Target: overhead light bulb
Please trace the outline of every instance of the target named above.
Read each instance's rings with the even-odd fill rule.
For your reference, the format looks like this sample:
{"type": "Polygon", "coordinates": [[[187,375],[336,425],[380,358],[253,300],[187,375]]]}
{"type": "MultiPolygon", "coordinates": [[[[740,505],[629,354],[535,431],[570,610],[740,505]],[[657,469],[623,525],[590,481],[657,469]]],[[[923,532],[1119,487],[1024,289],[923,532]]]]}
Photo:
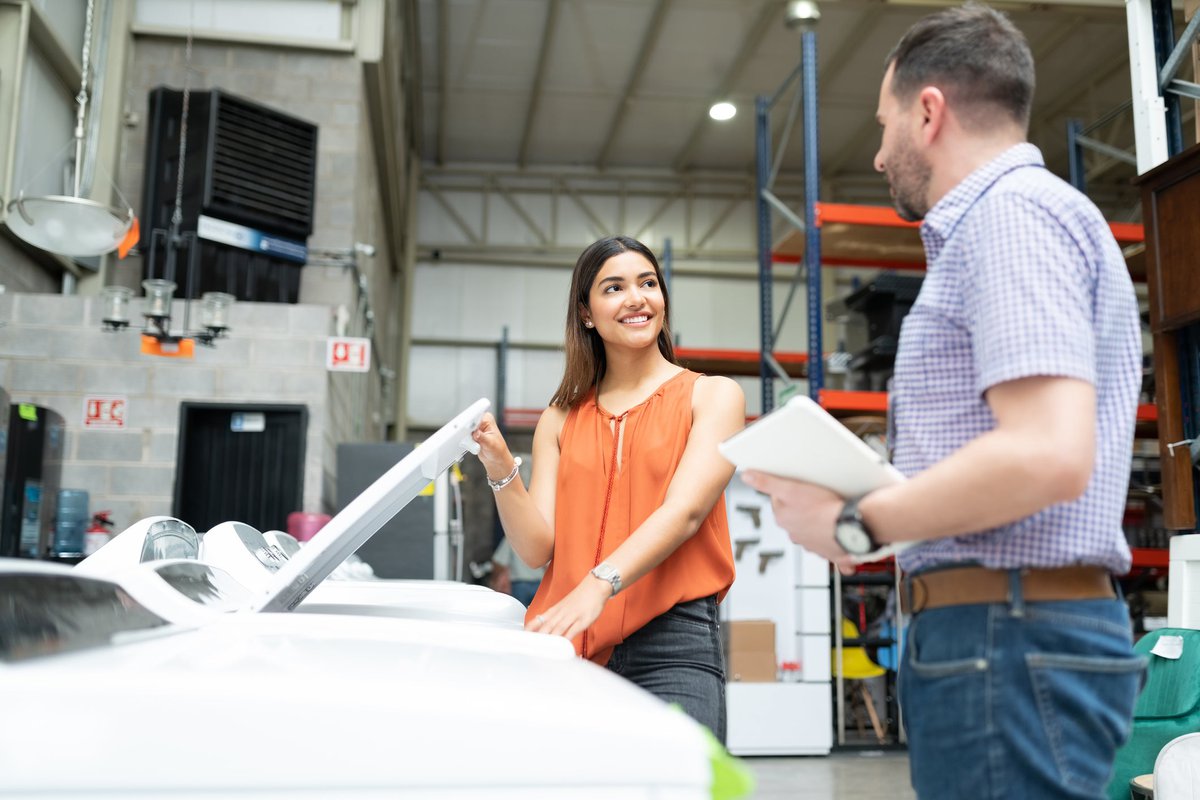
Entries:
{"type": "Polygon", "coordinates": [[[720,121],[725,121],[733,118],[736,114],[736,108],[733,103],[726,101],[720,101],[712,105],[709,110],[709,115],[713,120],[720,121]]]}

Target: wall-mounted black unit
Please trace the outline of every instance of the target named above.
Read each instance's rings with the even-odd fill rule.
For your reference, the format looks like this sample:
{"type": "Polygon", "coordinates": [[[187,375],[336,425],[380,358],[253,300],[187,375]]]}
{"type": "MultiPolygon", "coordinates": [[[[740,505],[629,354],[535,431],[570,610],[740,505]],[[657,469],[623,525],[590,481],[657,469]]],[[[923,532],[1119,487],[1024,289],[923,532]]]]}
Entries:
{"type": "Polygon", "coordinates": [[[181,234],[196,233],[195,253],[184,249],[174,258],[174,275],[164,274],[168,264],[164,232],[170,229],[175,205],[181,133],[183,93],[161,86],[150,91],[140,249],[144,255],[144,277],[169,277],[178,284],[177,297],[194,297],[206,291],[226,291],[244,301],[297,302],[300,270],[307,257],[306,241],[312,230],[317,164],[317,126],[218,89],[190,92],[181,200],[181,234]],[[189,270],[197,271],[189,285],[189,270]]]}
{"type": "Polygon", "coordinates": [[[57,498],[60,485],[65,426],[62,416],[51,409],[30,404],[14,404],[9,407],[2,505],[0,509],[0,557],[20,557],[41,558],[49,556],[52,542],[57,498]]]}

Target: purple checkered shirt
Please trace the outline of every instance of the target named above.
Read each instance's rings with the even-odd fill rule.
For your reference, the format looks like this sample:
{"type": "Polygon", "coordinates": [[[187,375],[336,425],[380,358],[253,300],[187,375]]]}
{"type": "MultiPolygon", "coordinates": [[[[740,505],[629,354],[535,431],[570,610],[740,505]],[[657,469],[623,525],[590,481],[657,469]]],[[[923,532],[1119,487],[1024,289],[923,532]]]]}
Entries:
{"type": "Polygon", "coordinates": [[[929,266],[919,296],[903,322],[890,395],[896,466],[908,476],[932,466],[996,425],[983,393],[1001,382],[1033,376],[1060,376],[1085,380],[1095,386],[1097,398],[1096,454],[1093,474],[1084,495],[1072,502],[1052,506],[1014,523],[965,535],[932,540],[907,550],[899,559],[903,570],[914,571],[972,561],[991,568],[1054,567],[1080,563],[1102,565],[1118,575],[1128,571],[1132,559],[1122,530],[1142,361],[1140,324],[1135,294],[1121,253],[1100,211],[1080,193],[1047,170],[1038,148],[1021,143],[970,174],[935,205],[920,228],[929,266]]]}

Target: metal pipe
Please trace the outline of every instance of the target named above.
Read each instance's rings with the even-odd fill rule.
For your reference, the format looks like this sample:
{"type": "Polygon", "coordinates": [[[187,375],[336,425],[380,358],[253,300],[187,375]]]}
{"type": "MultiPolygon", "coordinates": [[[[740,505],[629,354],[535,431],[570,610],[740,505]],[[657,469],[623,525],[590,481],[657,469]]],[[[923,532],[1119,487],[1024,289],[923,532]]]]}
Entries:
{"type": "Polygon", "coordinates": [[[1165,90],[1173,78],[1192,43],[1200,29],[1200,13],[1194,13],[1174,48],[1166,59],[1159,73],[1159,84],[1161,89],[1165,90]]]}
{"type": "Polygon", "coordinates": [[[801,33],[804,82],[804,127],[805,223],[805,263],[807,268],[809,349],[808,376],[809,396],[815,400],[819,399],[819,392],[823,384],[823,363],[821,275],[821,239],[816,220],[816,206],[819,201],[820,170],[818,141],[817,72],[817,43],[815,30],[810,27],[801,33]]]}
{"type": "Polygon", "coordinates": [[[1068,119],[1067,124],[1068,154],[1070,183],[1082,193],[1086,193],[1086,177],[1083,162],[1083,154],[1080,140],[1082,136],[1082,125],[1079,119],[1068,119]]]}
{"type": "Polygon", "coordinates": [[[768,103],[768,108],[773,107],[787,90],[792,81],[796,79],[800,74],[802,70],[802,64],[798,64],[776,91],[770,99],[768,103]]]}
{"type": "Polygon", "coordinates": [[[1155,63],[1159,71],[1154,77],[1154,82],[1163,98],[1166,112],[1166,131],[1169,156],[1174,156],[1183,150],[1179,95],[1172,92],[1162,95],[1160,75],[1166,61],[1175,46],[1174,29],[1174,12],[1171,0],[1151,0],[1151,17],[1155,58],[1155,63]]]}
{"type": "Polygon", "coordinates": [[[1132,106],[1132,101],[1128,100],[1121,103],[1090,124],[1086,126],[1082,129],[1081,133],[1087,134],[1092,132],[1114,120],[1127,114],[1130,110],[1132,106]]]}
{"type": "Polygon", "coordinates": [[[1104,142],[1085,135],[1077,135],[1076,140],[1079,145],[1085,146],[1090,149],[1126,163],[1136,165],[1137,160],[1135,155],[1127,151],[1104,142]]]}
{"type": "Polygon", "coordinates": [[[496,384],[496,424],[502,434],[507,433],[507,427],[505,421],[505,411],[507,404],[507,366],[509,350],[509,326],[503,326],[500,340],[496,347],[497,359],[496,384]]]}
{"type": "Polygon", "coordinates": [[[760,193],[762,197],[769,203],[796,228],[803,233],[807,228],[806,220],[799,216],[780,199],[771,192],[769,188],[763,188],[760,193]]]}
{"type": "Polygon", "coordinates": [[[758,96],[756,100],[756,194],[758,238],[758,269],[760,312],[760,356],[761,412],[765,414],[774,408],[773,376],[765,356],[773,351],[772,322],[772,244],[770,211],[767,201],[771,152],[769,122],[770,105],[766,96],[758,96]]]}
{"type": "Polygon", "coordinates": [[[663,278],[668,294],[671,290],[673,271],[673,254],[672,239],[665,236],[663,246],[663,253],[661,261],[661,265],[663,273],[663,278]]]}
{"type": "Polygon", "coordinates": [[[1170,92],[1179,95],[1187,96],[1191,98],[1200,99],[1200,84],[1190,82],[1176,79],[1170,81],[1166,88],[1170,92]]]}

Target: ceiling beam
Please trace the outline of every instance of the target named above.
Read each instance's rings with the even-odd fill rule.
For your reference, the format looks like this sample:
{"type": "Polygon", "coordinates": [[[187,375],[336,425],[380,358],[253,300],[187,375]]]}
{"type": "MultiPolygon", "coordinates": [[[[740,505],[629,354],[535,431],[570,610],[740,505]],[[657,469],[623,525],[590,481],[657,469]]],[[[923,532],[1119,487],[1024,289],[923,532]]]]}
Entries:
{"type": "Polygon", "coordinates": [[[707,230],[694,244],[690,244],[686,252],[691,255],[702,250],[725,222],[736,208],[747,202],[746,198],[734,198],[723,208],[713,220],[707,230]]]}
{"type": "Polygon", "coordinates": [[[662,199],[658,206],[644,222],[641,227],[634,233],[634,238],[640,240],[647,231],[654,225],[669,206],[673,204],[678,197],[676,194],[671,194],[662,199]]]}
{"type": "Polygon", "coordinates": [[[479,244],[482,238],[476,233],[457,210],[448,201],[438,188],[427,184],[422,187],[442,208],[472,244],[479,244]]]}
{"type": "Polygon", "coordinates": [[[743,39],[737,54],[722,80],[717,90],[709,99],[687,138],[685,143],[672,162],[673,169],[680,171],[686,168],[709,122],[708,109],[711,103],[726,98],[748,62],[756,53],[771,24],[776,21],[781,9],[780,4],[774,0],[769,0],[762,4],[758,15],[743,39]]]}
{"type": "Polygon", "coordinates": [[[494,180],[491,180],[491,187],[501,198],[522,220],[529,229],[538,239],[541,245],[546,245],[550,243],[549,238],[529,213],[518,203],[514,197],[494,180]]]}
{"type": "Polygon", "coordinates": [[[563,182],[561,185],[567,194],[584,214],[587,218],[593,227],[594,232],[597,237],[604,237],[611,233],[608,226],[602,221],[591,207],[579,194],[572,186],[563,182]]]}
{"type": "Polygon", "coordinates": [[[517,159],[518,166],[524,167],[527,163],[532,132],[541,98],[549,52],[560,7],[560,0],[549,0],[545,19],[534,77],[517,159]]]}
{"type": "Polygon", "coordinates": [[[671,0],[657,0],[641,42],[638,54],[612,118],[606,135],[596,160],[596,166],[601,169],[608,163],[610,152],[628,110],[629,102],[642,78],[650,55],[656,47],[662,28],[662,23],[671,0]]]}

